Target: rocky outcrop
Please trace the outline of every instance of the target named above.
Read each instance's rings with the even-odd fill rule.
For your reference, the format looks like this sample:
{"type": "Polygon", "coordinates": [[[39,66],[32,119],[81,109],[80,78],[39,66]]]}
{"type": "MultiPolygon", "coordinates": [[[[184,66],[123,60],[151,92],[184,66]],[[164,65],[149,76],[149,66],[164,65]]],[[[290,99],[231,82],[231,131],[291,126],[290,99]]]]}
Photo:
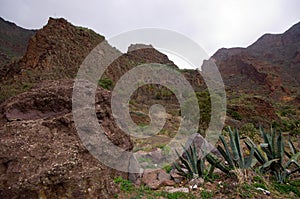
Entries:
{"type": "Polygon", "coordinates": [[[38,30],[34,36],[30,38],[26,52],[22,58],[0,70],[0,103],[12,96],[20,93],[32,86],[33,84],[48,80],[71,79],[75,77],[81,64],[84,59],[99,42],[104,41],[104,37],[97,34],[93,31],[85,28],[77,27],[71,24],[64,19],[59,19],[49,18],[48,23],[42,29],[38,30]]]}
{"type": "Polygon", "coordinates": [[[91,30],[85,28],[75,27],[64,19],[60,18],[60,19],[49,18],[47,25],[37,32],[29,41],[28,48],[26,53],[20,63],[20,68],[24,74],[28,70],[41,70],[45,73],[49,73],[53,75],[52,79],[57,79],[67,77],[75,77],[75,76],[80,65],[89,52],[99,43],[104,40],[103,36],[97,34],[91,30]]]}
{"type": "MultiPolygon", "coordinates": [[[[45,82],[29,91],[12,98],[1,105],[0,132],[0,198],[110,198],[118,190],[112,179],[118,176],[128,177],[126,173],[119,172],[106,166],[91,155],[83,145],[77,134],[75,127],[71,110],[72,105],[71,98],[73,85],[73,81],[69,80],[45,82]]],[[[129,136],[121,131],[113,121],[110,106],[110,93],[102,89],[98,89],[96,95],[96,113],[105,131],[106,136],[116,145],[126,150],[131,150],[133,146],[129,136]]]]}

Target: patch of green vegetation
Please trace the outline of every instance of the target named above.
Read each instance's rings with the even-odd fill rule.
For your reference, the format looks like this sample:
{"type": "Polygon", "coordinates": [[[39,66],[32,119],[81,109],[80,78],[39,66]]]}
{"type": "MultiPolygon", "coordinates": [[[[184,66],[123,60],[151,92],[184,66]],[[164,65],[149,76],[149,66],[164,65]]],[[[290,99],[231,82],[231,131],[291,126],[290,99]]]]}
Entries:
{"type": "Polygon", "coordinates": [[[170,173],[172,169],[172,166],[168,164],[167,164],[163,166],[163,169],[168,173],[170,173]]]}
{"type": "Polygon", "coordinates": [[[214,196],[214,195],[213,191],[207,190],[205,189],[201,191],[200,195],[202,199],[213,198],[214,196]]]}
{"type": "Polygon", "coordinates": [[[282,119],[282,122],[281,120],[282,125],[280,125],[281,129],[285,132],[289,132],[291,136],[292,135],[300,134],[300,122],[299,120],[287,119],[282,119]]]}
{"type": "Polygon", "coordinates": [[[252,186],[256,188],[261,188],[265,190],[267,190],[267,186],[266,188],[265,184],[259,183],[253,183],[252,186]]]}
{"type": "Polygon", "coordinates": [[[274,189],[283,194],[290,194],[288,193],[292,192],[298,196],[299,198],[300,196],[300,191],[299,187],[295,186],[292,184],[286,183],[288,184],[277,183],[279,182],[275,182],[271,185],[275,188],[274,189]]]}
{"type": "Polygon", "coordinates": [[[196,94],[198,101],[200,113],[201,118],[200,116],[199,126],[204,130],[209,127],[208,126],[210,121],[211,115],[211,100],[209,92],[206,90],[207,91],[200,92],[196,92],[196,94]]]}
{"type": "Polygon", "coordinates": [[[24,90],[27,90],[31,88],[32,87],[32,83],[30,83],[24,82],[22,86],[23,91],[24,90]]]}
{"type": "Polygon", "coordinates": [[[134,186],[131,181],[123,179],[123,178],[119,176],[120,177],[118,177],[114,179],[114,183],[119,184],[120,184],[120,189],[123,191],[128,192],[132,192],[134,190],[134,186]]]}
{"type": "Polygon", "coordinates": [[[222,177],[218,174],[213,173],[209,175],[205,175],[204,180],[211,182],[215,182],[214,181],[221,178],[222,177]]]}
{"type": "Polygon", "coordinates": [[[4,84],[0,84],[0,103],[6,100],[11,97],[13,97],[23,92],[25,92],[32,88],[33,85],[34,84],[25,82],[21,84],[12,84],[8,83],[4,84]]]}
{"type": "Polygon", "coordinates": [[[146,162],[150,164],[151,163],[152,165],[152,161],[151,158],[138,157],[138,161],[141,162],[139,163],[146,162]]]}
{"type": "Polygon", "coordinates": [[[241,121],[242,120],[242,116],[236,111],[234,111],[230,109],[228,109],[228,113],[233,119],[241,121]]]}
{"type": "Polygon", "coordinates": [[[250,184],[244,183],[246,184],[242,184],[239,189],[239,192],[242,198],[251,198],[253,197],[253,193],[256,191],[254,186],[253,186],[250,184]]]}
{"type": "MultiPolygon", "coordinates": [[[[156,191],[142,185],[142,186],[137,187],[133,185],[131,181],[126,180],[121,177],[118,177],[114,179],[114,183],[118,184],[120,185],[120,189],[126,194],[130,194],[130,197],[127,198],[135,199],[139,199],[146,198],[151,199],[163,197],[169,199],[196,199],[196,197],[191,193],[186,193],[180,192],[170,193],[163,191],[156,191]]],[[[118,199],[119,195],[118,195],[113,196],[118,199]]]]}
{"type": "MultiPolygon", "coordinates": [[[[130,114],[133,114],[139,117],[148,117],[148,115],[147,115],[142,112],[138,111],[130,111],[130,114]]],[[[129,101],[129,103],[130,103],[130,102],[129,101]]]]}
{"type": "Polygon", "coordinates": [[[240,133],[241,136],[247,136],[254,140],[255,134],[257,130],[254,125],[253,123],[246,123],[242,125],[240,133]]]}
{"type": "Polygon", "coordinates": [[[165,157],[166,156],[170,154],[172,149],[171,148],[171,147],[165,145],[160,149],[162,149],[162,153],[165,157]]]}
{"type": "Polygon", "coordinates": [[[108,78],[104,77],[105,78],[101,78],[98,83],[99,86],[107,90],[111,90],[113,88],[114,84],[112,80],[108,78]]]}

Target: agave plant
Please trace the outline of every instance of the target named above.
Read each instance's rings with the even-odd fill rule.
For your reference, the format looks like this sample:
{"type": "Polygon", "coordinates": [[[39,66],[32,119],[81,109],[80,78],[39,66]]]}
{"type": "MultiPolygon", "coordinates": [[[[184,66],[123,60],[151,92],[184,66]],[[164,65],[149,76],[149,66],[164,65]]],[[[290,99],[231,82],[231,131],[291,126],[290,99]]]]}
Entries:
{"type": "Polygon", "coordinates": [[[219,169],[223,172],[227,174],[229,174],[231,169],[222,162],[222,160],[212,153],[208,153],[206,156],[207,161],[214,167],[218,168],[219,169]]]}
{"type": "Polygon", "coordinates": [[[291,141],[289,141],[290,148],[292,153],[285,152],[284,149],[284,139],[281,132],[276,131],[271,128],[270,134],[266,133],[261,127],[260,131],[263,138],[264,142],[258,146],[248,137],[245,143],[249,149],[254,150],[254,154],[255,158],[259,161],[261,165],[259,169],[261,173],[265,173],[269,172],[275,176],[277,181],[281,183],[285,182],[291,174],[296,172],[300,172],[300,165],[297,161],[298,157],[300,156],[300,152],[297,152],[296,149],[291,141]],[[284,153],[288,156],[289,160],[284,163],[284,153]],[[293,165],[297,168],[291,171],[289,169],[293,165]]]}
{"type": "Polygon", "coordinates": [[[181,156],[176,149],[176,152],[179,158],[180,162],[181,163],[174,162],[174,165],[176,169],[178,172],[178,174],[186,178],[191,179],[201,177],[203,176],[205,168],[205,158],[203,157],[198,159],[198,156],[195,144],[191,144],[188,149],[184,149],[186,148],[182,146],[185,152],[186,156],[186,158],[181,156]]]}
{"type": "Polygon", "coordinates": [[[254,156],[254,149],[250,148],[250,155],[246,157],[244,157],[240,142],[239,134],[237,130],[235,128],[234,133],[229,127],[228,129],[230,138],[229,143],[230,144],[227,144],[223,135],[220,135],[220,139],[223,145],[223,147],[222,148],[219,144],[217,148],[228,164],[230,169],[246,169],[251,167],[255,161],[253,158],[254,156]]]}

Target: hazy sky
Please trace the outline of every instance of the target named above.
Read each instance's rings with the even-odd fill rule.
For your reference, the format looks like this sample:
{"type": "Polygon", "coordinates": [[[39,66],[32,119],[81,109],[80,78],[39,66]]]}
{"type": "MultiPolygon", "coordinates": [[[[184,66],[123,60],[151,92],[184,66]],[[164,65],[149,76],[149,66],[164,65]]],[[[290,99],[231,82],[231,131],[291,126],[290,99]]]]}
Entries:
{"type": "Polygon", "coordinates": [[[191,38],[203,47],[210,56],[218,49],[224,47],[246,47],[252,43],[265,33],[280,33],[286,30],[294,24],[300,21],[300,0],[190,0],[85,0],[85,1],[73,0],[1,0],[0,9],[0,15],[7,20],[14,22],[18,25],[27,28],[38,29],[46,24],[49,16],[58,17],[63,17],[73,24],[91,28],[92,29],[108,38],[123,32],[139,28],[149,27],[164,28],[177,31],[191,38]]]}

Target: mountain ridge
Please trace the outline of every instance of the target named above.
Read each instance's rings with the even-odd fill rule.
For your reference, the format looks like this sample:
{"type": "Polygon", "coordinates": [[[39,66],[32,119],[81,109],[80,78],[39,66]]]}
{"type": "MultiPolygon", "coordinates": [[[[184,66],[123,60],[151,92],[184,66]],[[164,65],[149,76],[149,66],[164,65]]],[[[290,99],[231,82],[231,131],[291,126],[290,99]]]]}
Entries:
{"type": "MultiPolygon", "coordinates": [[[[294,107],[298,106],[299,92],[299,82],[297,78],[299,74],[300,54],[298,50],[299,23],[283,33],[275,36],[267,34],[258,39],[255,43],[246,48],[235,48],[227,49],[223,48],[217,51],[211,58],[215,61],[223,78],[228,96],[228,108],[229,112],[239,111],[244,119],[243,123],[257,120],[247,119],[251,109],[244,110],[245,107],[237,107],[231,99],[240,98],[246,95],[248,100],[255,102],[254,96],[260,96],[270,107],[275,106],[275,102],[280,102],[282,106],[286,104],[286,98],[294,107]],[[264,47],[265,43],[270,46],[279,46],[275,50],[264,47]],[[284,37],[286,42],[281,42],[282,39],[276,39],[284,37]],[[289,59],[285,59],[287,53],[289,59]],[[281,56],[281,51],[285,52],[281,56]]],[[[94,32],[86,28],[76,27],[63,18],[49,18],[48,23],[31,38],[26,52],[22,58],[17,62],[9,66],[7,71],[1,72],[2,76],[1,96],[3,101],[9,97],[25,91],[37,83],[47,80],[57,80],[63,78],[71,79],[75,77],[78,69],[87,54],[100,42],[105,41],[105,37],[94,32]]],[[[139,44],[135,44],[128,47],[129,51],[123,54],[108,67],[104,75],[107,81],[111,81],[110,88],[116,83],[121,76],[134,67],[140,64],[153,62],[170,65],[176,70],[180,71],[191,84],[196,92],[203,92],[206,88],[204,80],[198,72],[194,70],[181,70],[165,55],[161,53],[151,46],[141,49],[136,49],[139,44]]],[[[270,120],[279,120],[275,112],[275,108],[268,108],[272,111],[270,120]]],[[[147,95],[146,88],[137,93],[147,95]]],[[[111,46],[111,51],[121,52],[111,46]]],[[[254,113],[264,115],[264,111],[254,113]]],[[[268,119],[261,117],[259,118],[266,122],[268,119]]],[[[263,110],[263,108],[258,107],[257,110],[263,110]]],[[[149,95],[143,98],[149,99],[149,95]]]]}

